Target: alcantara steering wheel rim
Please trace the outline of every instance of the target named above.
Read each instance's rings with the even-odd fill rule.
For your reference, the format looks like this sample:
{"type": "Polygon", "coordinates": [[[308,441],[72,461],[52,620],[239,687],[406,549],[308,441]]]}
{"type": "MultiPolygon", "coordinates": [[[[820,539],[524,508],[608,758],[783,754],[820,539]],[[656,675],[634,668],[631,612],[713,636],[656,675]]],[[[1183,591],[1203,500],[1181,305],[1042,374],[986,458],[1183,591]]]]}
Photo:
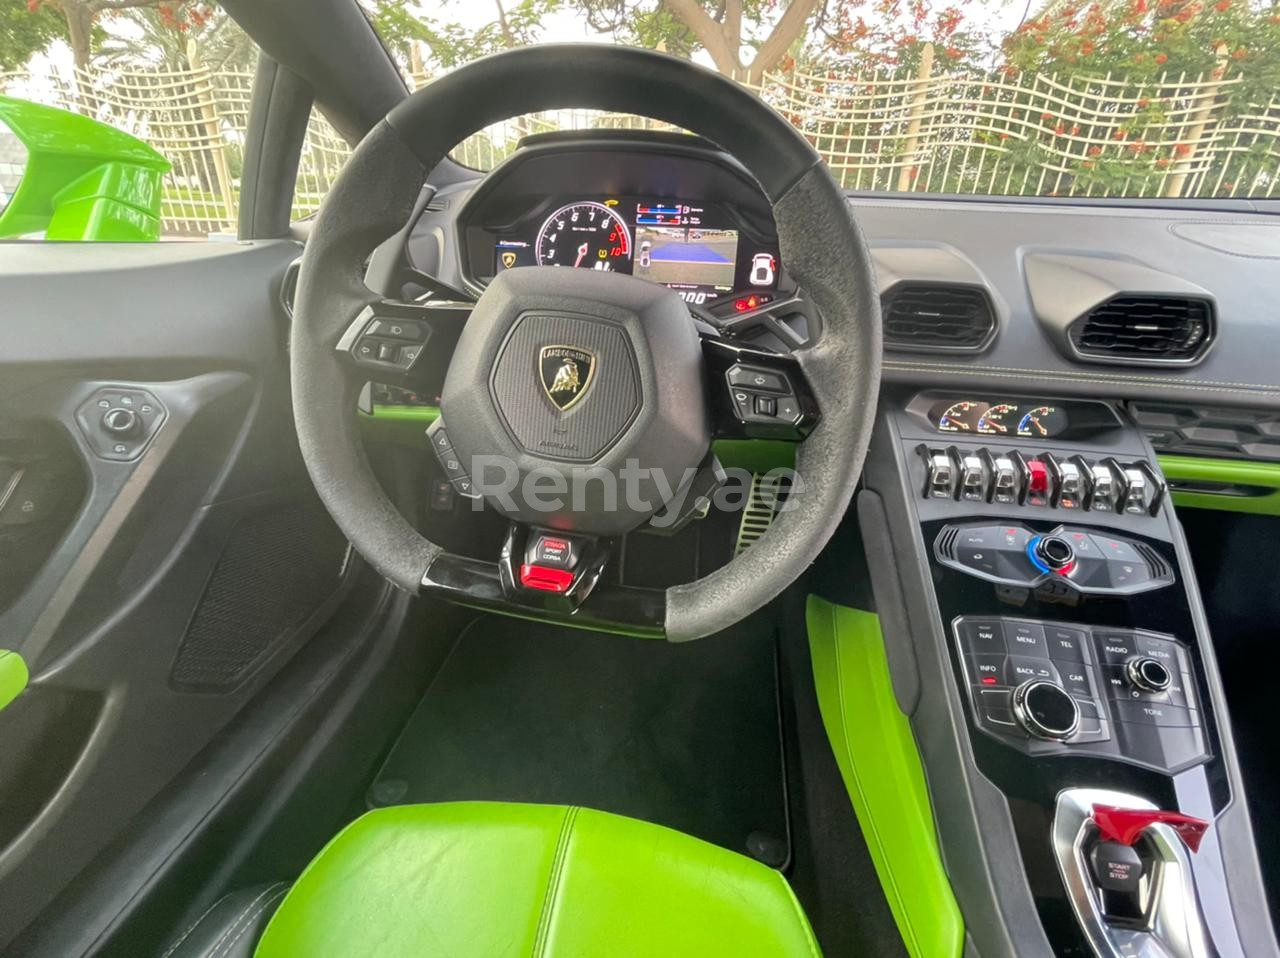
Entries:
{"type": "Polygon", "coordinates": [[[767,603],[804,572],[836,530],[856,487],[873,425],[881,358],[879,306],[870,254],[842,193],[804,136],[755,96],[724,77],[676,58],[631,48],[573,44],[523,48],[475,61],[410,95],[360,142],[318,214],[302,260],[291,335],[291,368],[295,420],[304,460],[322,501],[357,551],[396,586],[414,593],[436,580],[428,573],[446,554],[407,522],[383,492],[365,456],[353,409],[360,383],[350,373],[337,347],[357,316],[378,299],[362,282],[362,269],[372,249],[406,223],[427,174],[459,141],[500,119],[547,109],[581,107],[645,115],[704,136],[735,157],[755,178],[772,204],[784,264],[823,318],[819,340],[795,354],[823,419],[796,451],[797,499],[751,548],[709,576],[667,590],[652,622],[670,641],[690,640],[722,630],[767,603]]]}

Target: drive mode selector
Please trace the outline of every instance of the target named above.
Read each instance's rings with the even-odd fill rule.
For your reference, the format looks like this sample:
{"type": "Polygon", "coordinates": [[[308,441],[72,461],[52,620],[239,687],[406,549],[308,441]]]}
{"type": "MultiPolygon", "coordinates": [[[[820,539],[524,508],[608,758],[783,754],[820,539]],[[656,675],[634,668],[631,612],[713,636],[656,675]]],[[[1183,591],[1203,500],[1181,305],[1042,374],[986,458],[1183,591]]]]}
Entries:
{"type": "Polygon", "coordinates": [[[1080,712],[1076,701],[1061,687],[1051,682],[1033,679],[1018,686],[1012,694],[1012,709],[1014,717],[1022,728],[1033,737],[1054,741],[1060,741],[1070,738],[1077,731],[1080,721],[1080,712]]]}
{"type": "Polygon", "coordinates": [[[1130,684],[1143,691],[1154,693],[1163,693],[1171,687],[1172,675],[1166,666],[1153,658],[1143,657],[1135,657],[1128,660],[1125,665],[1125,674],[1130,684]]]}
{"type": "Polygon", "coordinates": [[[1075,566],[1075,549],[1067,539],[1056,535],[1046,535],[1033,538],[1028,546],[1028,551],[1033,563],[1044,570],[1067,574],[1075,566]]]}

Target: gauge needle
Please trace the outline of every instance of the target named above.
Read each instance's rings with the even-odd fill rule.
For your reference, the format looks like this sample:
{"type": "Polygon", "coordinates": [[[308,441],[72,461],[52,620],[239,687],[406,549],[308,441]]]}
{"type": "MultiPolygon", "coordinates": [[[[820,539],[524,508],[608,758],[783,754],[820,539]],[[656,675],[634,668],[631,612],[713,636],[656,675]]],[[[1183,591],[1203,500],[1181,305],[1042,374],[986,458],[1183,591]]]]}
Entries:
{"type": "Polygon", "coordinates": [[[575,268],[579,266],[582,260],[588,252],[590,246],[586,243],[583,243],[578,249],[578,255],[574,265],[575,268]]]}

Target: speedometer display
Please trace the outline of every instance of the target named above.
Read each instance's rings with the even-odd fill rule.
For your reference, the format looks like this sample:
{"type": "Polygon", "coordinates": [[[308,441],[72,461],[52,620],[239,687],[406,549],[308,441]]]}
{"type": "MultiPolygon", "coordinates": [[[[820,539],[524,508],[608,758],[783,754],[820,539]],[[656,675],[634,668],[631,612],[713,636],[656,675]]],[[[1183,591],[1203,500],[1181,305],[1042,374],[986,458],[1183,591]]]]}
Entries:
{"type": "Polygon", "coordinates": [[[585,201],[567,205],[557,210],[543,223],[536,241],[537,262],[541,265],[616,270],[623,264],[628,264],[631,256],[631,237],[625,222],[615,211],[601,203],[585,201]]]}

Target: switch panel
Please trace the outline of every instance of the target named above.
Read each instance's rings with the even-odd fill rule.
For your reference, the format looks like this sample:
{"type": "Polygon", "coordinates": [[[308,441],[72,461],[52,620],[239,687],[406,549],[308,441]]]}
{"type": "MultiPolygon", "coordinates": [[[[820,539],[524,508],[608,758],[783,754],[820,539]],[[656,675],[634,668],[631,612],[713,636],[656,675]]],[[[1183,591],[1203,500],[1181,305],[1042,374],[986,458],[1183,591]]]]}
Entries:
{"type": "Polygon", "coordinates": [[[1207,746],[1196,697],[1193,667],[1186,647],[1172,636],[1144,631],[998,616],[960,616],[951,623],[975,724],[984,732],[1026,751],[1038,752],[1046,748],[1119,755],[1151,767],[1173,770],[1207,757],[1207,746]],[[1018,690],[1031,684],[1050,683],[1073,700],[1079,716],[1073,734],[1047,744],[1032,717],[1017,711],[1018,690]]]}
{"type": "Polygon", "coordinates": [[[97,456],[103,459],[121,461],[132,461],[138,457],[161,427],[167,415],[165,408],[149,391],[138,387],[122,385],[100,388],[76,410],[77,424],[88,445],[97,456]]]}
{"type": "Polygon", "coordinates": [[[1085,595],[1127,595],[1172,585],[1176,578],[1167,563],[1152,549],[1143,543],[1070,526],[1061,526],[1042,534],[1018,523],[997,524],[987,521],[946,525],[939,533],[934,544],[935,557],[944,565],[1000,585],[1034,588],[1046,583],[1064,583],[1085,595]]]}
{"type": "Polygon", "coordinates": [[[1093,461],[1082,456],[1057,456],[1048,452],[1025,453],[1018,450],[992,450],[982,447],[972,449],[921,445],[916,448],[926,467],[922,497],[928,499],[952,499],[960,502],[1014,504],[1033,508],[1153,516],[1157,515],[1165,495],[1165,485],[1154,467],[1143,461],[1120,463],[1113,459],[1093,461]]]}

